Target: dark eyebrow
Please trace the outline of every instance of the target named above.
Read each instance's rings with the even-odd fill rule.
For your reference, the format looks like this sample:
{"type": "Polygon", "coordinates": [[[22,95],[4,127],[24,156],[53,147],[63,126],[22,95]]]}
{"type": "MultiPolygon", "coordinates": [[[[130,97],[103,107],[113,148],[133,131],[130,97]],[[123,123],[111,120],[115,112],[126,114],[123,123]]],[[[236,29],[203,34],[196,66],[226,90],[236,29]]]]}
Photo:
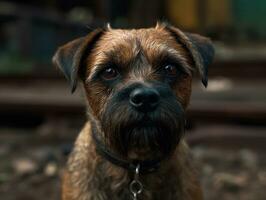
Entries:
{"type": "MultiPolygon", "coordinates": [[[[130,68],[131,65],[135,63],[139,56],[140,56],[141,52],[139,51],[132,57],[128,57],[127,59],[119,57],[122,55],[119,55],[119,49],[115,49],[117,50],[103,51],[102,54],[103,54],[102,59],[95,64],[94,69],[89,77],[89,79],[96,78],[99,73],[100,72],[107,67],[110,66],[117,68],[120,71],[125,71],[130,68]]],[[[122,49],[121,50],[122,52],[122,49]]]]}
{"type": "Polygon", "coordinates": [[[100,72],[104,70],[105,68],[110,66],[118,68],[120,68],[121,64],[121,63],[117,62],[120,60],[117,58],[117,54],[115,53],[116,52],[112,50],[110,51],[103,51],[99,53],[102,55],[98,56],[101,58],[95,62],[97,63],[94,63],[94,66],[92,66],[92,70],[90,74],[86,80],[86,82],[88,82],[93,81],[97,79],[100,72]]]}
{"type": "Polygon", "coordinates": [[[110,61],[106,61],[108,62],[103,62],[96,65],[95,65],[94,69],[89,76],[86,81],[87,82],[93,81],[97,80],[99,75],[102,71],[108,67],[114,67],[114,66],[119,69],[120,67],[114,63],[110,61]]]}
{"type": "Polygon", "coordinates": [[[186,61],[184,57],[176,52],[167,51],[163,51],[157,56],[153,62],[153,66],[157,69],[161,67],[166,64],[174,64],[180,66],[182,71],[183,71],[188,74],[192,74],[191,73],[193,70],[186,61]]]}
{"type": "Polygon", "coordinates": [[[91,73],[87,79],[86,82],[88,82],[96,80],[99,74],[104,68],[104,67],[99,65],[98,67],[98,64],[95,68],[95,70],[91,72],[91,73]]]}

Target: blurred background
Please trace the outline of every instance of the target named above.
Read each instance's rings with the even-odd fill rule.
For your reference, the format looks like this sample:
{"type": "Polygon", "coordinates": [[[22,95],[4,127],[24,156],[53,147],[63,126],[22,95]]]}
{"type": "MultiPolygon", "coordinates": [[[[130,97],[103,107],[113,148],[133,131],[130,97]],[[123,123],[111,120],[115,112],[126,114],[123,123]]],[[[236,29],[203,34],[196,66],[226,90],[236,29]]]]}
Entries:
{"type": "Polygon", "coordinates": [[[187,115],[188,121],[186,136],[197,164],[206,200],[218,199],[223,200],[265,200],[266,176],[266,26],[266,1],[262,0],[146,0],[45,0],[23,0],[10,0],[0,2],[0,192],[2,200],[25,200],[60,199],[60,176],[72,144],[86,118],[81,89],[71,95],[69,86],[61,73],[52,66],[51,59],[57,47],[74,38],[85,35],[96,27],[101,27],[109,21],[113,27],[134,28],[154,26],[157,20],[167,21],[184,30],[198,33],[211,37],[215,44],[216,54],[215,60],[209,70],[209,86],[207,90],[202,87],[199,80],[195,77],[191,102],[187,115]]]}

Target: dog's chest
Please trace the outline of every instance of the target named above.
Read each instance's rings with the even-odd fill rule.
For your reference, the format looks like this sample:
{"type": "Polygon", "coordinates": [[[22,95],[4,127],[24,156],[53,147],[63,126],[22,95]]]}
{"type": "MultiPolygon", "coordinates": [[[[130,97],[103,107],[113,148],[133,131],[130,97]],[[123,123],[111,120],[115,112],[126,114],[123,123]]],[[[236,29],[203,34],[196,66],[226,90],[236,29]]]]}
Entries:
{"type": "MultiPolygon", "coordinates": [[[[74,185],[75,189],[76,187],[74,196],[78,197],[78,199],[85,200],[133,200],[132,195],[129,189],[129,185],[132,180],[126,173],[114,176],[114,172],[106,167],[106,165],[100,163],[96,166],[94,165],[97,169],[92,170],[87,168],[87,170],[81,169],[75,169],[71,175],[72,188],[74,185]],[[74,171],[79,171],[78,176],[75,175],[74,171]]],[[[164,179],[164,181],[157,177],[152,177],[152,175],[148,175],[152,178],[143,179],[143,191],[139,196],[138,194],[137,200],[157,200],[166,199],[170,200],[181,199],[182,194],[178,186],[179,184],[175,183],[177,179],[170,178],[164,179]]],[[[88,166],[93,166],[93,163],[88,166]]]]}

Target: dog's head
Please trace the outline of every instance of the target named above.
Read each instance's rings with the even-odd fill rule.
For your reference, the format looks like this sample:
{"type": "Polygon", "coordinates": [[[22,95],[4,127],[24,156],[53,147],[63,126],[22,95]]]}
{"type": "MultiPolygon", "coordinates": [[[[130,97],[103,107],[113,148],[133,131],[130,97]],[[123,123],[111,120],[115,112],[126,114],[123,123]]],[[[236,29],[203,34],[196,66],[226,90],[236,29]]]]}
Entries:
{"type": "Polygon", "coordinates": [[[104,138],[107,146],[121,155],[133,158],[152,156],[165,156],[174,151],[184,131],[184,112],[190,100],[192,76],[196,70],[201,76],[203,85],[207,86],[208,78],[208,66],[213,59],[214,51],[210,40],[195,34],[184,33],[175,27],[159,23],[155,28],[126,30],[108,28],[94,30],[86,36],[75,40],[59,48],[53,59],[54,63],[62,70],[71,84],[73,92],[76,87],[78,78],[82,81],[85,89],[90,117],[104,138]]]}

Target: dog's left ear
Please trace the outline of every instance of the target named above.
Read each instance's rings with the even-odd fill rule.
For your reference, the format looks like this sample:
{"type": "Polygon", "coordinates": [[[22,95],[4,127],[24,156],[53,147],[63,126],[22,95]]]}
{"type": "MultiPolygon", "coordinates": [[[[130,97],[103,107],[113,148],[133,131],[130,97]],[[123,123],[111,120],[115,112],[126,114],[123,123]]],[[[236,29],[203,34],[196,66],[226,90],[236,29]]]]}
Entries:
{"type": "Polygon", "coordinates": [[[76,39],[58,48],[58,49],[52,59],[54,65],[56,65],[64,74],[67,79],[70,83],[71,87],[71,90],[72,94],[75,90],[77,85],[78,76],[81,69],[83,63],[84,57],[88,55],[96,42],[100,37],[102,35],[103,31],[102,29],[96,29],[88,34],[87,36],[76,39]]]}
{"type": "Polygon", "coordinates": [[[197,34],[187,33],[185,33],[180,30],[179,29],[172,26],[166,26],[166,29],[175,37],[177,41],[183,45],[189,52],[194,62],[195,67],[198,69],[201,76],[203,85],[207,88],[208,82],[208,66],[212,63],[214,56],[214,48],[210,39],[204,37],[197,34]]]}

